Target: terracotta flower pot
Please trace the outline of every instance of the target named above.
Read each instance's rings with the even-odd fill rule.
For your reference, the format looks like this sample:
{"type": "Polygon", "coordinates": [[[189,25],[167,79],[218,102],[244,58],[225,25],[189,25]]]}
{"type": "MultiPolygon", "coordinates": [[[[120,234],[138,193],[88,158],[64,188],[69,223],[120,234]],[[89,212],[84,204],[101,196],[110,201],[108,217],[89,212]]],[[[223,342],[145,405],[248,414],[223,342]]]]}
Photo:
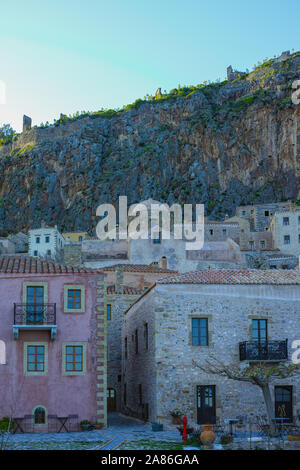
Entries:
{"type": "Polygon", "coordinates": [[[172,419],[172,424],[180,425],[182,421],[182,418],[179,416],[173,416],[172,419]]]}
{"type": "Polygon", "coordinates": [[[300,434],[287,434],[287,437],[288,441],[293,442],[300,440],[300,434]]]}
{"type": "Polygon", "coordinates": [[[204,446],[209,448],[212,447],[213,444],[216,438],[216,436],[214,432],[213,431],[213,425],[208,424],[203,426],[203,432],[201,433],[200,438],[201,441],[204,446]]]}

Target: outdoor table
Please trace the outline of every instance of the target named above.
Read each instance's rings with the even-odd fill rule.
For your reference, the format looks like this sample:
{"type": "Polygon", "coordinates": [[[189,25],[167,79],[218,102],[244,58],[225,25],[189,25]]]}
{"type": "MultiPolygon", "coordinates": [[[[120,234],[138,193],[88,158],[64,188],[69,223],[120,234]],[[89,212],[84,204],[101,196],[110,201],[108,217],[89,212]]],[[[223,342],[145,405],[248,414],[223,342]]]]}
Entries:
{"type": "Polygon", "coordinates": [[[68,416],[66,417],[57,417],[57,418],[61,424],[61,426],[58,431],[58,433],[63,431],[61,430],[65,429],[66,432],[69,432],[66,426],[67,420],[68,422],[69,417],[68,416]]]}
{"type": "Polygon", "coordinates": [[[21,421],[22,422],[24,418],[13,418],[13,422],[15,423],[16,427],[14,431],[14,433],[16,433],[18,429],[19,429],[21,433],[24,433],[24,431],[21,425],[21,421]]]}

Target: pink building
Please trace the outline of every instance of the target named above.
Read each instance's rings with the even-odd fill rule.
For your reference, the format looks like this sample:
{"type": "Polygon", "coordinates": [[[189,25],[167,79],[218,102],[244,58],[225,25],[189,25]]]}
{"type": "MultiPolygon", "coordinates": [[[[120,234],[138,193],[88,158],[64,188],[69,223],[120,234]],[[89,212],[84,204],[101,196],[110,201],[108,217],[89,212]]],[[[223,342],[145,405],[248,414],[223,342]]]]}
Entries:
{"type": "Polygon", "coordinates": [[[48,430],[57,431],[65,423],[64,431],[76,427],[81,420],[87,419],[93,422],[106,424],[106,322],[104,314],[103,293],[104,276],[101,271],[67,267],[58,263],[28,257],[6,256],[0,258],[0,417],[12,415],[23,430],[30,430],[44,432],[48,430]]]}

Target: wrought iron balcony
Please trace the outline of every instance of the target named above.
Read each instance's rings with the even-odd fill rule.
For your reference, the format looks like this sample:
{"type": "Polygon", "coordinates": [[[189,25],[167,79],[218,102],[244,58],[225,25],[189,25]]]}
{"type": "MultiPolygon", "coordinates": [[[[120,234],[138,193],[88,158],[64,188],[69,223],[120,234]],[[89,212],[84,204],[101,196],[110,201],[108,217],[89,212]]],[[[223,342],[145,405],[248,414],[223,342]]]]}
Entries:
{"type": "Polygon", "coordinates": [[[21,329],[26,330],[30,329],[39,330],[51,329],[51,337],[53,340],[56,336],[56,303],[42,304],[34,304],[26,303],[20,304],[14,303],[14,323],[13,327],[14,335],[15,339],[18,339],[19,331],[21,329]]]}
{"type": "Polygon", "coordinates": [[[280,341],[266,341],[260,342],[256,341],[250,342],[243,342],[239,343],[239,347],[240,361],[283,361],[288,359],[287,339],[280,341]]]}

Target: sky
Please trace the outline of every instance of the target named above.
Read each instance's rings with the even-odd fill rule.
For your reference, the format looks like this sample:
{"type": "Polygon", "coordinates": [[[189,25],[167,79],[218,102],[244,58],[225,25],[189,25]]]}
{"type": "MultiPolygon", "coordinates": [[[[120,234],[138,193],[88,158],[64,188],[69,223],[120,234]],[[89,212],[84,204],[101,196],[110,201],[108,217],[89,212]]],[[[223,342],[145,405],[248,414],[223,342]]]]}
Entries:
{"type": "Polygon", "coordinates": [[[180,85],[195,85],[208,80],[225,79],[227,66],[231,64],[235,70],[251,70],[258,61],[278,55],[285,50],[300,50],[299,20],[300,10],[300,0],[294,0],[180,0],[15,0],[11,2],[0,0],[0,126],[4,123],[10,123],[16,131],[21,132],[23,114],[30,116],[34,126],[58,118],[61,112],[68,115],[80,111],[96,111],[102,108],[119,108],[148,94],[154,94],[158,87],[169,90],[180,85]]]}

